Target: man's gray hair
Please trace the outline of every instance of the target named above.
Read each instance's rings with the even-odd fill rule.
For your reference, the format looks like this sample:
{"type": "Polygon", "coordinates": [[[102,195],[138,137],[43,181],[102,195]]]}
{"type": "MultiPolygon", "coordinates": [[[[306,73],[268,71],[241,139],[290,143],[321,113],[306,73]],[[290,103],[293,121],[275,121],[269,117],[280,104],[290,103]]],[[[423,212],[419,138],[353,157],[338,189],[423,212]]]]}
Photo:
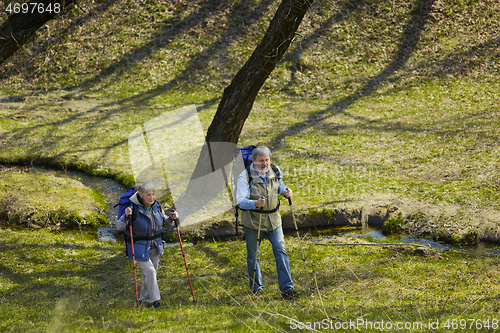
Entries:
{"type": "Polygon", "coordinates": [[[136,187],[138,192],[141,194],[147,193],[150,192],[156,192],[155,185],[151,182],[147,182],[139,184],[136,187]]]}
{"type": "Polygon", "coordinates": [[[259,146],[253,150],[252,155],[252,160],[255,161],[258,156],[268,156],[269,158],[273,157],[269,148],[265,146],[259,146]]]}

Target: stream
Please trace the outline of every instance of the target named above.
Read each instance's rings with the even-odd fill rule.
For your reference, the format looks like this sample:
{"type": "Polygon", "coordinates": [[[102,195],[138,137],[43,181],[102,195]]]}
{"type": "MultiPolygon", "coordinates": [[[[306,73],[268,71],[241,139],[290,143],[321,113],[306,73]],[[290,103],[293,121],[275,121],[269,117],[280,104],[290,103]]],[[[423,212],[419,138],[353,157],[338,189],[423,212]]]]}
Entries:
{"type": "MultiPolygon", "coordinates": [[[[118,208],[114,207],[119,201],[122,194],[126,192],[128,188],[111,179],[87,175],[83,173],[75,171],[66,171],[53,169],[37,168],[40,171],[49,172],[58,177],[71,177],[78,178],[84,185],[98,189],[102,193],[106,200],[108,207],[107,212],[108,222],[107,226],[98,227],[95,236],[101,241],[117,241],[114,227],[118,212],[118,208]]],[[[500,249],[496,246],[491,246],[481,243],[475,247],[467,248],[461,248],[423,238],[418,238],[403,234],[389,237],[384,235],[380,230],[372,228],[363,228],[345,230],[342,228],[334,228],[330,229],[325,233],[321,233],[323,239],[333,238],[337,236],[358,237],[375,240],[382,243],[389,243],[400,242],[404,244],[414,244],[433,248],[441,251],[453,249],[458,250],[476,253],[500,254],[500,249]]],[[[176,244],[167,244],[167,246],[173,246],[176,244]]]]}
{"type": "MultiPolygon", "coordinates": [[[[107,214],[108,221],[107,226],[102,226],[97,228],[95,236],[101,241],[111,241],[115,242],[124,240],[121,238],[117,239],[115,225],[119,208],[114,206],[118,204],[121,196],[128,190],[128,188],[111,179],[87,175],[83,173],[75,171],[66,171],[51,169],[38,169],[40,170],[44,170],[60,177],[76,177],[86,186],[95,188],[101,192],[105,198],[108,207],[107,214]]],[[[175,246],[179,243],[164,243],[164,246],[175,246]]],[[[192,245],[192,243],[188,243],[184,245],[192,245]]]]}
{"type": "Polygon", "coordinates": [[[111,179],[87,175],[83,173],[75,171],[66,171],[60,170],[36,168],[42,171],[49,172],[59,177],[72,177],[77,178],[86,186],[95,188],[101,192],[105,198],[107,205],[107,215],[108,221],[107,226],[98,227],[95,234],[100,241],[112,241],[116,242],[115,228],[116,218],[117,220],[118,207],[113,207],[118,203],[120,198],[128,189],[128,188],[111,179]]]}
{"type": "MultiPolygon", "coordinates": [[[[435,241],[429,239],[413,237],[405,234],[401,234],[388,236],[383,234],[381,230],[369,227],[362,228],[358,228],[346,230],[343,228],[333,228],[321,233],[321,238],[323,242],[338,236],[357,238],[361,238],[377,242],[375,245],[409,245],[429,247],[438,251],[455,250],[475,254],[487,254],[500,255],[500,250],[497,244],[489,244],[481,242],[475,246],[463,247],[452,246],[452,245],[435,241]]],[[[363,244],[335,244],[338,245],[356,245],[360,246],[363,244]]]]}

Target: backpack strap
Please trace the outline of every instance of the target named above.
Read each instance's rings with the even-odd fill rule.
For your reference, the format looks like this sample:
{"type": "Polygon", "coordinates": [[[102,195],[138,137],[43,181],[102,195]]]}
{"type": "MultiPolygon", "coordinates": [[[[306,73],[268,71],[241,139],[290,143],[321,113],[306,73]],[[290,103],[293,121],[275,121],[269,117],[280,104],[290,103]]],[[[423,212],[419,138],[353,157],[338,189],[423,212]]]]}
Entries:
{"type": "MultiPolygon", "coordinates": [[[[278,204],[277,205],[274,209],[270,210],[259,210],[261,209],[249,210],[243,209],[236,205],[236,206],[235,216],[237,220],[238,214],[238,209],[242,210],[243,211],[252,211],[263,214],[270,214],[275,212],[279,210],[280,204],[280,200],[278,200],[278,204]]],[[[270,164],[271,167],[276,176],[276,179],[279,181],[281,178],[281,174],[278,168],[278,167],[273,164],[270,164]]],[[[250,168],[252,164],[246,167],[249,187],[250,185],[251,187],[252,178],[250,170],[250,168]]]]}
{"type": "MultiPolygon", "coordinates": [[[[127,243],[129,243],[131,242],[130,238],[130,234],[126,234],[130,232],[130,230],[128,225],[128,221],[127,220],[127,225],[123,231],[124,240],[125,246],[125,252],[127,257],[129,255],[128,250],[127,243]]],[[[132,220],[131,218],[132,223],[133,225],[133,223],[137,217],[137,212],[138,208],[136,204],[131,203],[132,205],[132,220]]],[[[133,234],[133,229],[132,232],[133,234]]],[[[135,241],[135,236],[134,239],[135,241]]]]}
{"type": "Polygon", "coordinates": [[[271,167],[276,176],[276,177],[278,180],[278,182],[281,178],[281,173],[278,168],[278,167],[273,164],[270,164],[271,167]]]}
{"type": "Polygon", "coordinates": [[[247,180],[250,187],[253,179],[253,178],[251,174],[250,168],[252,164],[251,164],[249,165],[245,168],[247,172],[247,176],[248,180],[247,180]]]}
{"type": "MultiPolygon", "coordinates": [[[[133,236],[134,242],[136,241],[149,240],[149,241],[153,240],[157,238],[161,238],[163,236],[162,232],[160,232],[152,236],[147,236],[143,237],[133,236]]],[[[130,238],[126,238],[125,242],[129,243],[131,242],[130,238]]]]}
{"type": "Polygon", "coordinates": [[[137,218],[138,206],[136,204],[132,204],[132,224],[136,219],[137,218]]]}

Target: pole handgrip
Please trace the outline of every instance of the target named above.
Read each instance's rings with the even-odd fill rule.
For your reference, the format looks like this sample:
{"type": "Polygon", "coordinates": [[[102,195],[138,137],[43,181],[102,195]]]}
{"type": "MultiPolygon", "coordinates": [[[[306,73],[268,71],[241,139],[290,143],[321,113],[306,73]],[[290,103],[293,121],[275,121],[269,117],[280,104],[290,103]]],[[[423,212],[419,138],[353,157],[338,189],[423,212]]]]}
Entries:
{"type": "MultiPolygon", "coordinates": [[[[174,220],[175,227],[177,228],[179,224],[179,220],[178,218],[174,220]]],[[[172,212],[172,213],[176,211],[175,209],[171,209],[170,212],[172,212]]]]}
{"type": "MultiPolygon", "coordinates": [[[[287,197],[290,206],[292,206],[292,201],[290,196],[288,199],[287,197]]],[[[289,190],[288,186],[285,190],[289,190]]]]}

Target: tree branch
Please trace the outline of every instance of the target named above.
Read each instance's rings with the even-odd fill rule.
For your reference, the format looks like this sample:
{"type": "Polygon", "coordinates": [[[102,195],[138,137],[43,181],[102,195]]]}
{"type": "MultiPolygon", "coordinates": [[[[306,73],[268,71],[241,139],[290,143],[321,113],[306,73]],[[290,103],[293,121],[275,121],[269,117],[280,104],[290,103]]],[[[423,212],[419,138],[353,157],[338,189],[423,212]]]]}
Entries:
{"type": "MultiPolygon", "coordinates": [[[[61,13],[65,8],[77,2],[75,0],[38,0],[35,7],[28,2],[28,9],[25,14],[20,7],[20,12],[10,15],[7,19],[0,27],[0,65],[2,64],[27,42],[31,37],[35,35],[36,31],[46,23],[61,13]]],[[[14,10],[14,2],[11,2],[11,9],[14,10]]]]}

